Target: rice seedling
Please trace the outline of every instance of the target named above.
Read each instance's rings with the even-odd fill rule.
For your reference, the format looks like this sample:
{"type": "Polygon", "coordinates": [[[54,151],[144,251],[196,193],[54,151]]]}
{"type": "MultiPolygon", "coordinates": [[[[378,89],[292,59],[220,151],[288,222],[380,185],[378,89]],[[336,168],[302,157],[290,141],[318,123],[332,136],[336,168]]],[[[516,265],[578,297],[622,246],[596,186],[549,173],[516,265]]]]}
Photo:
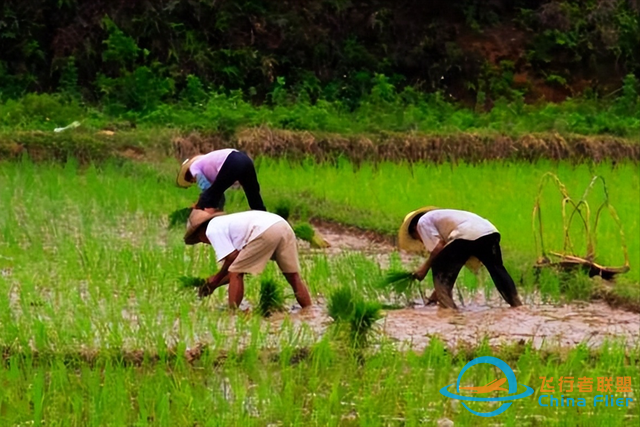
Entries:
{"type": "Polygon", "coordinates": [[[360,299],[356,299],[354,303],[353,311],[349,319],[351,339],[356,348],[364,348],[367,344],[371,336],[375,323],[382,318],[381,305],[378,301],[367,301],[360,299]]]}
{"type": "Polygon", "coordinates": [[[293,228],[296,237],[302,240],[310,243],[311,247],[318,248],[325,248],[329,246],[329,245],[324,239],[310,224],[306,223],[297,223],[293,228]]]}
{"type": "Polygon", "coordinates": [[[373,331],[373,327],[376,321],[382,317],[381,312],[381,304],[376,301],[366,301],[359,295],[354,292],[349,286],[344,285],[331,293],[327,307],[328,314],[334,321],[338,329],[347,324],[349,341],[352,347],[356,349],[363,349],[367,344],[373,331]]]}
{"type": "MultiPolygon", "coordinates": [[[[374,258],[359,253],[337,256],[310,254],[301,255],[302,275],[320,300],[327,298],[329,315],[340,323],[348,347],[367,349],[367,357],[331,343],[335,337],[295,313],[281,323],[252,314],[233,315],[221,308],[227,303],[223,292],[201,301],[190,292],[171,292],[178,286],[193,286],[215,271],[215,256],[207,245],[185,247],[180,230],[166,230],[167,206],[188,205],[195,193],[174,188],[175,163],[152,165],[127,163],[96,165],[81,168],[76,164],[36,164],[27,160],[0,164],[0,230],[0,425],[262,425],[278,423],[289,425],[422,425],[447,417],[457,426],[528,425],[592,425],[596,427],[634,425],[638,423],[640,405],[600,408],[540,407],[540,377],[594,377],[613,377],[631,377],[633,392],[640,381],[636,366],[640,356],[637,344],[610,342],[597,348],[589,347],[537,350],[529,344],[496,344],[455,349],[431,337],[427,348],[408,352],[382,334],[373,337],[380,314],[372,284],[382,281],[385,271],[374,258]],[[500,418],[482,418],[456,406],[438,392],[443,386],[454,383],[465,362],[479,354],[500,357],[514,369],[518,382],[535,388],[535,398],[517,400],[500,418]],[[310,349],[310,355],[295,357],[303,349],[310,349]]],[[[582,295],[585,277],[567,289],[550,270],[541,272],[537,283],[527,263],[528,239],[513,233],[531,220],[513,214],[513,208],[492,193],[506,207],[498,216],[505,244],[504,259],[510,272],[522,273],[523,284],[553,300],[562,293],[582,295]]],[[[369,185],[375,188],[380,178],[398,196],[390,199],[384,212],[347,188],[341,188],[353,201],[355,215],[365,211],[368,224],[393,224],[417,199],[396,189],[393,182],[375,174],[369,185]]],[[[339,217],[348,211],[332,211],[345,201],[329,179],[323,190],[328,204],[317,203],[313,209],[339,217]]],[[[612,192],[632,194],[637,174],[621,166],[612,178],[619,184],[612,192]]],[[[247,276],[245,300],[255,308],[261,304],[261,278],[247,276]]],[[[631,215],[638,211],[635,197],[618,212],[629,236],[638,228],[631,215]]],[[[473,275],[463,270],[458,286],[467,292],[476,291],[473,275]]],[[[490,372],[468,373],[463,379],[470,384],[485,384],[490,372]]],[[[247,206],[241,192],[228,198],[230,211],[247,206]]],[[[487,211],[491,203],[468,193],[469,203],[487,211]]],[[[448,167],[429,169],[439,179],[451,183],[448,167]]],[[[358,184],[361,172],[350,171],[353,185],[360,185],[359,192],[368,193],[368,187],[358,184]]],[[[260,179],[271,181],[273,172],[264,161],[260,179]]],[[[473,168],[458,167],[457,171],[481,182],[473,168]]],[[[629,249],[634,272],[637,243],[631,238],[629,249]]],[[[507,170],[506,166],[480,165],[484,172],[507,170]]],[[[404,177],[402,168],[381,167],[404,177]]],[[[478,403],[477,410],[490,410],[490,404],[478,403]]],[[[510,177],[516,190],[522,177],[510,177]]],[[[600,240],[606,250],[607,226],[600,240]]],[[[583,394],[590,402],[598,392],[583,394]]],[[[272,262],[265,274],[276,273],[272,262]]],[[[320,200],[313,181],[308,184],[320,200]]],[[[421,328],[421,324],[406,324],[407,328],[421,328]]],[[[485,175],[483,185],[494,184],[485,175]]]]}
{"type": "Polygon", "coordinates": [[[349,320],[354,310],[354,301],[355,299],[354,292],[351,287],[344,285],[331,293],[330,297],[327,304],[327,310],[328,314],[336,323],[345,322],[349,320]]]}
{"type": "Polygon", "coordinates": [[[191,214],[192,208],[183,208],[172,212],[169,216],[169,228],[172,229],[181,227],[185,227],[190,214],[191,214]]]}
{"type": "Polygon", "coordinates": [[[295,232],[296,237],[307,242],[311,242],[315,234],[315,232],[313,228],[310,224],[306,223],[300,223],[293,226],[294,234],[295,232]]]}
{"type": "Polygon", "coordinates": [[[262,278],[260,285],[260,297],[258,307],[258,311],[262,316],[267,317],[271,316],[274,312],[284,311],[284,295],[281,288],[276,281],[270,278],[262,278]]]}
{"type": "Polygon", "coordinates": [[[385,288],[389,287],[396,293],[401,294],[405,294],[409,291],[412,291],[416,287],[418,282],[413,273],[409,271],[388,271],[381,283],[381,287],[385,288]]]}
{"type": "Polygon", "coordinates": [[[206,284],[206,279],[198,277],[186,276],[180,276],[179,280],[183,288],[198,288],[206,284]]]}
{"type": "Polygon", "coordinates": [[[273,212],[286,220],[288,220],[291,214],[291,204],[287,201],[283,201],[281,200],[276,204],[273,212]]]}

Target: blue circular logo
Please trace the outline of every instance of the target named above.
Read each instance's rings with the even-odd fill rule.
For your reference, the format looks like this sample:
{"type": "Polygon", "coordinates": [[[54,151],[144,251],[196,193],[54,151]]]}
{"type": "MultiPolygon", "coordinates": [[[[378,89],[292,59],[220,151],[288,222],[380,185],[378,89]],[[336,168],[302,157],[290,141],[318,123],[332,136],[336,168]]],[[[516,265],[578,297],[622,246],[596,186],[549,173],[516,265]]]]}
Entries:
{"type": "MultiPolygon", "coordinates": [[[[500,407],[493,411],[488,413],[475,411],[471,409],[462,401],[462,405],[470,412],[476,415],[484,417],[490,417],[498,415],[507,410],[513,404],[510,401],[527,397],[532,395],[534,391],[531,387],[521,384],[525,389],[521,394],[515,394],[518,390],[518,385],[513,370],[503,361],[495,357],[489,356],[485,356],[474,359],[465,365],[458,376],[456,384],[456,394],[449,392],[448,388],[454,384],[450,384],[440,389],[440,393],[447,397],[463,401],[498,402],[509,402],[503,403],[500,407]],[[459,395],[460,391],[460,383],[463,376],[466,371],[473,366],[483,363],[493,365],[502,371],[506,377],[506,381],[508,385],[509,396],[497,397],[481,397],[465,396],[459,395]]],[[[477,387],[479,390],[483,387],[477,387]]]]}

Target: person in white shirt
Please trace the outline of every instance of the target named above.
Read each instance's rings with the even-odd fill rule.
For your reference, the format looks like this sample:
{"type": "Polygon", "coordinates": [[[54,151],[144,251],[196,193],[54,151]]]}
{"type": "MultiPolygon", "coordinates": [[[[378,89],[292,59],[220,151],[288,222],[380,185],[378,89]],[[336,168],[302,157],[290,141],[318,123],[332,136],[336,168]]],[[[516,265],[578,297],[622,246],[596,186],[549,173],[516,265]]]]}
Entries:
{"type": "Polygon", "coordinates": [[[286,220],[275,214],[262,211],[249,211],[231,214],[220,212],[211,213],[198,209],[193,209],[187,223],[187,229],[184,239],[186,244],[204,243],[212,245],[218,262],[222,264],[220,271],[207,279],[206,283],[199,290],[199,297],[208,296],[219,287],[229,283],[228,300],[230,308],[239,308],[244,296],[244,274],[260,274],[270,259],[275,261],[293,290],[297,301],[303,308],[312,305],[310,294],[299,273],[299,265],[295,234],[286,220]]]}
{"type": "Polygon", "coordinates": [[[188,159],[183,162],[177,177],[177,185],[186,188],[196,182],[202,193],[195,207],[199,209],[216,210],[223,210],[225,201],[224,192],[237,181],[243,188],[250,208],[256,210],[267,211],[260,194],[260,189],[254,164],[250,157],[246,153],[233,149],[222,149],[213,151],[204,155],[198,155],[188,159]]]}
{"type": "Polygon", "coordinates": [[[461,268],[474,257],[483,263],[489,272],[496,287],[504,300],[513,307],[522,305],[513,280],[503,265],[500,243],[500,235],[496,227],[489,221],[473,213],[459,210],[426,207],[410,213],[406,216],[400,230],[399,245],[401,249],[417,252],[417,248],[421,245],[430,254],[424,264],[414,273],[414,277],[420,281],[424,279],[431,268],[433,275],[435,292],[430,299],[435,300],[446,308],[457,308],[452,297],[452,290],[461,268]]]}

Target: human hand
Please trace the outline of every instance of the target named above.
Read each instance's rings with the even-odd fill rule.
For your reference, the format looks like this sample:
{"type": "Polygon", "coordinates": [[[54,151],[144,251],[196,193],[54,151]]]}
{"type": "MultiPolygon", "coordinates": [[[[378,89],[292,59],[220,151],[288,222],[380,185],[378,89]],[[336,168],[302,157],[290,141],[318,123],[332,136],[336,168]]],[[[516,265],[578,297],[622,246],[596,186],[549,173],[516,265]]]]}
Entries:
{"type": "Polygon", "coordinates": [[[205,284],[199,288],[198,293],[198,297],[202,298],[206,297],[213,293],[214,290],[218,287],[219,287],[218,282],[217,276],[215,275],[208,278],[207,277],[205,284]]]}

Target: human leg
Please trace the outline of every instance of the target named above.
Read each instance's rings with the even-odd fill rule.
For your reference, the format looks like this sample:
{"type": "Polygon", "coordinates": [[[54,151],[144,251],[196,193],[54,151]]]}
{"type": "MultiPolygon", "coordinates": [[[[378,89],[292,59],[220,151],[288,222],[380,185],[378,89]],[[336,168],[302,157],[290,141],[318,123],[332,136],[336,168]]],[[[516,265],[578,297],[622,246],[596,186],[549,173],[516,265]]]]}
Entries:
{"type": "Polygon", "coordinates": [[[238,181],[242,186],[249,205],[251,209],[266,211],[260,192],[260,186],[258,181],[254,163],[249,156],[242,152],[232,153],[237,156],[238,162],[241,166],[238,181]]]}
{"type": "MultiPolygon", "coordinates": [[[[434,292],[438,302],[442,307],[456,309],[457,307],[453,300],[452,291],[459,272],[469,257],[468,252],[469,242],[464,240],[457,240],[446,246],[434,260],[431,268],[433,277],[435,291],[434,292]]],[[[428,299],[432,299],[434,294],[428,299]]]]}
{"type": "Polygon", "coordinates": [[[216,178],[212,183],[210,187],[202,192],[199,198],[197,205],[198,209],[213,208],[222,209],[225,203],[224,192],[238,180],[240,165],[234,152],[229,155],[220,169],[216,178]]]}
{"type": "Polygon", "coordinates": [[[312,305],[311,298],[307,287],[301,278],[299,273],[282,273],[292,288],[294,292],[295,298],[302,308],[304,308],[312,305]]]}
{"type": "Polygon", "coordinates": [[[507,271],[503,264],[501,249],[499,244],[500,240],[500,235],[496,233],[482,237],[474,242],[473,254],[485,265],[498,291],[505,301],[513,307],[521,306],[522,304],[515,285],[514,281],[507,271]]]}
{"type": "Polygon", "coordinates": [[[229,273],[229,282],[228,299],[228,303],[230,308],[238,308],[243,300],[244,292],[244,280],[243,282],[244,273],[229,273]]]}
{"type": "Polygon", "coordinates": [[[293,290],[297,301],[303,308],[312,305],[311,298],[307,287],[300,277],[299,270],[300,270],[297,249],[295,234],[289,225],[284,221],[274,225],[271,230],[279,236],[279,241],[272,256],[293,290]]]}

